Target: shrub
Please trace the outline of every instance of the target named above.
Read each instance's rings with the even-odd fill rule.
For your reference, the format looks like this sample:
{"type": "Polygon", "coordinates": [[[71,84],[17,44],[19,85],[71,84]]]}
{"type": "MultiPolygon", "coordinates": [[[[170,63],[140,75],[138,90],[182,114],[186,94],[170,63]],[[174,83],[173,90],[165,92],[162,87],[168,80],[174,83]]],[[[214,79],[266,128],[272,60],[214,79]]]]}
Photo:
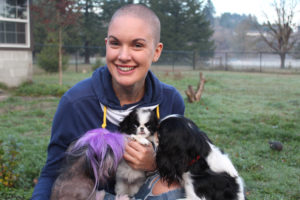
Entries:
{"type": "Polygon", "coordinates": [[[11,188],[5,187],[0,185],[0,199],[11,200],[21,200],[30,199],[33,191],[33,189],[21,189],[11,188]]]}
{"type": "Polygon", "coordinates": [[[22,96],[47,96],[45,95],[53,96],[57,96],[59,97],[63,95],[69,88],[69,86],[68,86],[63,85],[61,86],[57,84],[48,84],[29,82],[25,82],[14,91],[15,95],[22,96]]]}
{"type": "Polygon", "coordinates": [[[4,83],[0,82],[0,89],[4,89],[4,90],[8,89],[8,86],[4,83]]]}
{"type": "Polygon", "coordinates": [[[16,172],[17,167],[20,165],[21,161],[19,157],[18,156],[20,152],[19,144],[13,139],[9,139],[9,140],[5,142],[0,140],[0,185],[7,187],[15,187],[16,183],[17,183],[19,178],[19,174],[17,173],[16,172]]]}
{"type": "MultiPolygon", "coordinates": [[[[47,72],[53,73],[54,72],[58,72],[58,58],[59,60],[58,52],[58,48],[56,45],[53,45],[49,46],[44,46],[42,50],[37,56],[37,58],[38,66],[43,69],[47,72]]],[[[66,70],[67,68],[68,58],[67,56],[63,56],[62,60],[62,64],[63,70],[66,70]]]]}
{"type": "Polygon", "coordinates": [[[92,70],[94,71],[99,67],[104,66],[105,63],[101,60],[103,59],[98,58],[97,60],[96,58],[96,62],[92,65],[92,70]]]}

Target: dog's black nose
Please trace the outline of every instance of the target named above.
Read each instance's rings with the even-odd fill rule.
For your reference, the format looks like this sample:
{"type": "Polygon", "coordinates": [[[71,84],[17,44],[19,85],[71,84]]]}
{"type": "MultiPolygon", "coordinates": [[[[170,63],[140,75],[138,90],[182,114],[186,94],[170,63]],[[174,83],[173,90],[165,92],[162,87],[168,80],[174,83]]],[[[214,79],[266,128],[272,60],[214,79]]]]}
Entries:
{"type": "Polygon", "coordinates": [[[144,131],[144,127],[141,127],[140,130],[143,131],[144,131]]]}

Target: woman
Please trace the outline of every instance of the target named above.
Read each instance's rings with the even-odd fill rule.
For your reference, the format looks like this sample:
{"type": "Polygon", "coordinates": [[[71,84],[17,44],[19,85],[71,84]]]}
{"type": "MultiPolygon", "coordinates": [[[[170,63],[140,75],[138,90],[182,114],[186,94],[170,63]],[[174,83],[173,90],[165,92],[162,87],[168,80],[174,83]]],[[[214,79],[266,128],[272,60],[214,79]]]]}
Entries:
{"type": "MultiPolygon", "coordinates": [[[[51,137],[48,149],[48,154],[47,161],[42,171],[38,182],[33,193],[32,199],[49,199],[52,185],[56,178],[65,152],[70,143],[79,138],[81,135],[89,130],[101,127],[113,131],[117,130],[119,122],[133,109],[137,107],[143,107],[156,108],[159,115],[163,117],[169,114],[184,114],[184,103],[182,98],[178,91],[173,87],[160,82],[151,71],[149,71],[151,64],[159,59],[164,44],[160,43],[160,22],[158,18],[151,10],[144,6],[135,4],[125,6],[116,11],[109,24],[107,38],[105,39],[106,45],[106,61],[107,65],[96,70],[91,77],[78,83],[65,93],[60,102],[53,120],[51,137]]],[[[143,146],[133,141],[126,145],[124,157],[132,168],[148,171],[155,171],[155,154],[152,146],[143,146]]],[[[109,192],[114,193],[114,180],[113,179],[107,184],[99,186],[109,192]]]]}

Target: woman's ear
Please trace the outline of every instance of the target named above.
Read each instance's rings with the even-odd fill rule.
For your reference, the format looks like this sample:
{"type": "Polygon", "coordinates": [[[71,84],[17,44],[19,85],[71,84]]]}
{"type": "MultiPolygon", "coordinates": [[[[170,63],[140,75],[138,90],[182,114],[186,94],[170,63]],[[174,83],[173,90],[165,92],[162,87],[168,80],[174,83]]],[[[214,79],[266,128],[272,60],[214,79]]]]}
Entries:
{"type": "Polygon", "coordinates": [[[152,62],[157,62],[161,54],[163,47],[163,43],[160,42],[156,45],[154,55],[152,62]]]}

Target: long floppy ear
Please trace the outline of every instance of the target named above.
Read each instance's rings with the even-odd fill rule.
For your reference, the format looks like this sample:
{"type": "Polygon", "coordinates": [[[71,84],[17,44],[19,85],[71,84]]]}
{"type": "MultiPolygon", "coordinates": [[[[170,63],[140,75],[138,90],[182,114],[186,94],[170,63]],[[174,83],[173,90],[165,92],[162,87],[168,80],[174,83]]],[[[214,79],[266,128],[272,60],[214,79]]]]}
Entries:
{"type": "Polygon", "coordinates": [[[157,168],[162,178],[166,180],[170,184],[173,180],[181,181],[183,173],[188,171],[194,163],[200,160],[201,162],[206,157],[209,151],[209,147],[203,136],[199,131],[197,127],[193,122],[182,116],[173,116],[162,120],[159,127],[158,132],[159,143],[157,152],[156,156],[157,168]]]}
{"type": "Polygon", "coordinates": [[[187,152],[189,148],[190,138],[188,133],[182,128],[180,123],[175,123],[178,121],[169,120],[161,122],[158,132],[159,143],[156,156],[157,169],[160,174],[160,176],[170,184],[175,181],[181,181],[183,173],[188,170],[188,164],[190,160],[190,156],[187,152]]]}
{"type": "Polygon", "coordinates": [[[189,159],[186,154],[185,154],[179,149],[178,149],[166,147],[164,146],[169,144],[161,144],[161,142],[159,142],[156,158],[157,168],[159,173],[163,180],[167,181],[169,185],[175,181],[181,182],[183,173],[187,171],[187,164],[189,159]]]}

